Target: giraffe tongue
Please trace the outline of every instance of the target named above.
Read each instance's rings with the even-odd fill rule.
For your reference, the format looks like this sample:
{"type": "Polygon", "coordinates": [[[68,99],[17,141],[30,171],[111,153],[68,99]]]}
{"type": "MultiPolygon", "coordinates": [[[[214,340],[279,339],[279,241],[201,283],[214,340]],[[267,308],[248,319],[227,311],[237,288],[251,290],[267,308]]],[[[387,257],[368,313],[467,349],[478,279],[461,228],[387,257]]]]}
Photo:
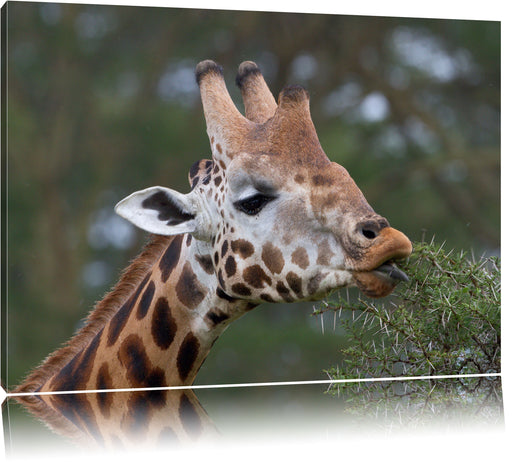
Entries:
{"type": "Polygon", "coordinates": [[[388,261],[383,264],[374,270],[373,271],[377,272],[391,279],[398,281],[409,282],[409,279],[406,274],[402,271],[392,262],[388,261]]]}

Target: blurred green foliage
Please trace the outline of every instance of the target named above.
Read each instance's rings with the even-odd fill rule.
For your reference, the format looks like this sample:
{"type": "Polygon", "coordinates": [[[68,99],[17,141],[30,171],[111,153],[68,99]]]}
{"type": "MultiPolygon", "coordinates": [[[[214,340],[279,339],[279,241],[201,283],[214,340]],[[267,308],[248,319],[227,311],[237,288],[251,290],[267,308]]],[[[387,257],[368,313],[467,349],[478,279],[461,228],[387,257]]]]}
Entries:
{"type": "MultiPolygon", "coordinates": [[[[454,248],[499,253],[500,85],[500,23],[494,22],[292,14],[12,2],[7,7],[8,187],[7,209],[8,257],[8,376],[1,379],[10,388],[49,353],[70,337],[92,306],[114,284],[122,268],[135,256],[146,237],[113,215],[113,205],[131,191],[158,184],[188,191],[187,170],[196,159],[211,156],[193,70],[197,62],[210,57],[223,65],[228,87],[236,103],[241,107],[234,79],[239,62],[249,59],[258,62],[275,95],[289,82],[304,85],[310,93],[313,119],[326,154],[347,168],[374,208],[415,241],[426,231],[454,248]]],[[[257,377],[288,379],[306,378],[328,367],[342,342],[339,334],[310,321],[311,305],[265,306],[239,321],[220,339],[197,380],[204,382],[224,382],[257,377]],[[298,325],[303,326],[290,338],[285,352],[277,340],[298,325]]]]}

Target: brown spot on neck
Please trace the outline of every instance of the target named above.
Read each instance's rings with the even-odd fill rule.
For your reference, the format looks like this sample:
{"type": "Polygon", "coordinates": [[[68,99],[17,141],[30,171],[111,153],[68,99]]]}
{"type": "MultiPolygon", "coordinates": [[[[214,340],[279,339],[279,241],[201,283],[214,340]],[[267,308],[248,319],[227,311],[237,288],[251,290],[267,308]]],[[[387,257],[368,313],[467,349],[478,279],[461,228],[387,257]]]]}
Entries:
{"type": "Polygon", "coordinates": [[[196,255],[195,258],[205,272],[210,275],[214,273],[214,267],[212,259],[210,255],[196,255]]]}
{"type": "Polygon", "coordinates": [[[125,369],[128,382],[133,386],[141,386],[148,375],[151,367],[151,364],[141,337],[136,334],[130,334],[122,343],[118,353],[119,360],[125,369]]]}
{"type": "Polygon", "coordinates": [[[194,309],[205,298],[207,291],[206,289],[199,281],[191,266],[190,262],[186,262],[183,267],[182,272],[176,285],[176,293],[178,298],[184,306],[190,309],[194,309]]]}
{"type": "Polygon", "coordinates": [[[213,327],[217,326],[217,325],[222,323],[229,319],[229,315],[219,309],[215,309],[210,310],[205,316],[205,320],[208,320],[212,326],[213,327]]]}
{"type": "Polygon", "coordinates": [[[177,330],[177,324],[173,317],[168,303],[166,298],[162,297],[157,300],[154,308],[151,325],[151,332],[154,342],[160,349],[165,350],[169,348],[175,337],[177,330]]]}
{"type": "Polygon", "coordinates": [[[125,370],[126,378],[132,387],[140,388],[143,387],[163,387],[167,386],[164,372],[161,368],[153,366],[149,357],[142,339],[138,334],[130,334],[122,343],[118,353],[118,359],[125,370]]]}
{"type": "Polygon", "coordinates": [[[225,300],[231,303],[236,301],[237,299],[234,298],[227,294],[219,287],[217,287],[216,292],[216,294],[220,299],[225,300]]]}
{"type": "Polygon", "coordinates": [[[178,352],[177,361],[177,366],[180,378],[184,382],[186,381],[190,374],[193,368],[199,353],[199,340],[192,333],[188,333],[184,339],[182,343],[178,352]]]}
{"type": "Polygon", "coordinates": [[[137,308],[136,317],[139,320],[143,319],[146,315],[152,302],[155,291],[155,283],[152,281],[150,281],[147,287],[142,296],[137,308]]]}
{"type": "Polygon", "coordinates": [[[160,261],[159,266],[162,273],[161,276],[162,282],[165,283],[168,279],[170,275],[176,267],[178,262],[180,258],[181,248],[183,239],[183,235],[176,235],[172,240],[167,249],[163,255],[160,261]]]}

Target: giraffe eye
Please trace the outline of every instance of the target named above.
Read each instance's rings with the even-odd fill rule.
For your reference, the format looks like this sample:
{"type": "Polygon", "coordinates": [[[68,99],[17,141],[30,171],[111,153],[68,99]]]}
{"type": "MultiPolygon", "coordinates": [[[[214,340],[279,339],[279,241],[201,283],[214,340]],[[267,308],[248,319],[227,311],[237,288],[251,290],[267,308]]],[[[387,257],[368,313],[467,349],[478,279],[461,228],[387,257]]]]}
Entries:
{"type": "Polygon", "coordinates": [[[263,207],[269,202],[275,199],[275,197],[262,194],[258,193],[250,197],[238,201],[234,204],[237,209],[249,215],[254,215],[260,212],[263,207]]]}

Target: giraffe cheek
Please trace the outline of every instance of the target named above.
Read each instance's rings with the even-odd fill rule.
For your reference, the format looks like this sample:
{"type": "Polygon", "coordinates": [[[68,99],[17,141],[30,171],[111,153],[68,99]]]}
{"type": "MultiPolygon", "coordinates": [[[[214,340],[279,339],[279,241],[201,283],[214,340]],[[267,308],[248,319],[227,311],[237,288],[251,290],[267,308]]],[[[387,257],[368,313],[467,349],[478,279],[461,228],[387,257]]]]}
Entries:
{"type": "Polygon", "coordinates": [[[283,255],[280,249],[272,244],[271,242],[266,242],[263,247],[261,257],[263,262],[269,271],[273,274],[279,274],[282,272],[285,262],[283,255]]]}

